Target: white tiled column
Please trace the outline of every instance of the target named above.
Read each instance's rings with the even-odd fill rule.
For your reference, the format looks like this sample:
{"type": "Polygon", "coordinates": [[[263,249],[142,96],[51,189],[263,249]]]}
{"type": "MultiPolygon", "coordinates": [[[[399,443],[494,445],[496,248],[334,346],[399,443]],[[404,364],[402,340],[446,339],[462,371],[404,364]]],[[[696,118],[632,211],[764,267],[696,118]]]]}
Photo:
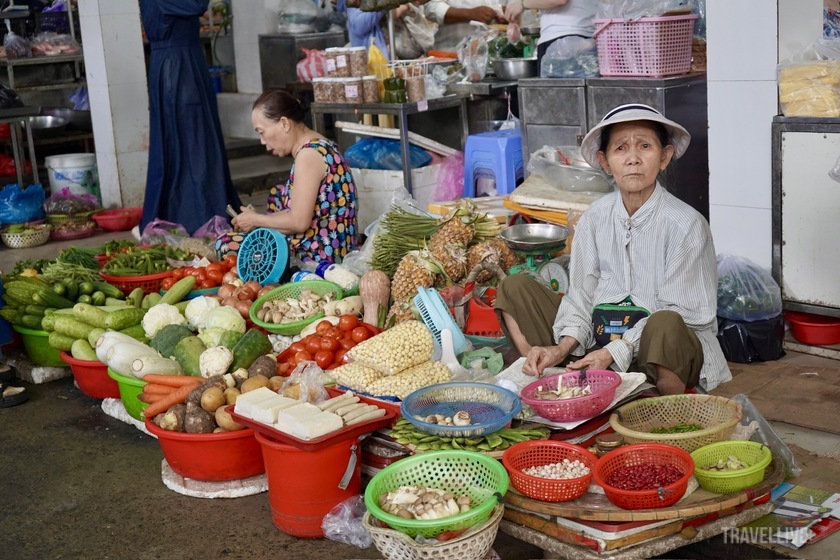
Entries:
{"type": "Polygon", "coordinates": [[[79,3],[80,26],[83,39],[85,64],[103,205],[107,207],[122,206],[142,206],[144,197],[148,156],[149,120],[147,82],[138,3],[134,0],[87,0],[79,3]]]}
{"type": "Polygon", "coordinates": [[[262,93],[262,87],[259,52],[258,35],[276,32],[278,21],[278,12],[282,0],[238,0],[232,3],[233,23],[233,34],[237,87],[239,93],[262,93]]]}

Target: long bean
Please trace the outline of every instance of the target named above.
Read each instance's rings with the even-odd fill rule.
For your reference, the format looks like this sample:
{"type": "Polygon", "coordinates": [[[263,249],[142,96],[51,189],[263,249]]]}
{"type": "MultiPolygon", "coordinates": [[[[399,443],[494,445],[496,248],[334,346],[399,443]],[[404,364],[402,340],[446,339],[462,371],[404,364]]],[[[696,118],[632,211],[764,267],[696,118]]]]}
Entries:
{"type": "Polygon", "coordinates": [[[168,259],[178,261],[187,260],[190,256],[189,252],[167,246],[153,246],[146,248],[132,248],[122,252],[115,253],[105,264],[102,270],[107,274],[122,276],[137,276],[154,274],[171,270],[173,266],[169,264],[168,259]]]}

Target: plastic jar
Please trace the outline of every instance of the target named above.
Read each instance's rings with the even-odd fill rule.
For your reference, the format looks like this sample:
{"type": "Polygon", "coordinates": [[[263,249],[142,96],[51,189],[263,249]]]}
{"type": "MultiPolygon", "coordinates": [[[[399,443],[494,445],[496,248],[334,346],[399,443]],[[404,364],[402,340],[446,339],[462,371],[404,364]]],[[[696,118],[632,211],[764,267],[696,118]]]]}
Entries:
{"type": "Polygon", "coordinates": [[[314,101],[319,102],[331,102],[331,86],[329,82],[330,78],[318,77],[311,80],[313,87],[314,101]]]}
{"type": "Polygon", "coordinates": [[[295,282],[311,280],[321,280],[321,277],[314,273],[308,271],[302,270],[294,273],[290,278],[291,282],[295,282]]]}
{"type": "Polygon", "coordinates": [[[408,102],[418,102],[426,99],[425,84],[425,80],[424,76],[413,76],[405,78],[406,91],[408,102]]]}
{"type": "Polygon", "coordinates": [[[368,74],[368,66],[367,49],[362,46],[357,47],[352,47],[347,49],[347,54],[349,61],[350,71],[350,75],[356,77],[362,77],[368,74]]]}
{"type": "Polygon", "coordinates": [[[599,457],[611,451],[620,447],[624,444],[624,439],[621,434],[613,433],[605,434],[598,435],[595,439],[595,446],[599,457]]]}
{"type": "Polygon", "coordinates": [[[364,102],[363,94],[364,95],[361,77],[349,77],[340,79],[344,86],[345,103],[360,104],[364,102]]]}
{"type": "Polygon", "coordinates": [[[329,76],[334,77],[350,77],[350,72],[348,53],[349,49],[341,47],[330,47],[325,50],[325,68],[329,76]]]}
{"type": "Polygon", "coordinates": [[[377,77],[372,75],[362,77],[363,99],[365,103],[379,103],[379,86],[377,77]]]}
{"type": "Polygon", "coordinates": [[[330,92],[330,102],[337,103],[342,103],[345,101],[344,92],[344,84],[341,78],[329,78],[328,81],[330,92]]]}

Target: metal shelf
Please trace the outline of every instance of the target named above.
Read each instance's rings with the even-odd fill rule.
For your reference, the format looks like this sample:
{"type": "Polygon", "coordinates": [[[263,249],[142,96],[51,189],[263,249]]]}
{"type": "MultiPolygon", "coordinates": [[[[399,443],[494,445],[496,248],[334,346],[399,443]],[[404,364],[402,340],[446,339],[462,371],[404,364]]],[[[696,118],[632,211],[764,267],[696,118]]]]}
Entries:
{"type": "Polygon", "coordinates": [[[19,93],[23,92],[46,91],[50,91],[82,87],[87,85],[86,80],[76,81],[55,82],[41,85],[23,86],[17,86],[12,89],[19,93]]]}
{"type": "Polygon", "coordinates": [[[37,56],[25,58],[5,59],[0,59],[0,67],[32,66],[33,65],[50,64],[68,62],[81,62],[85,59],[82,52],[77,54],[67,55],[51,55],[37,56]]]}

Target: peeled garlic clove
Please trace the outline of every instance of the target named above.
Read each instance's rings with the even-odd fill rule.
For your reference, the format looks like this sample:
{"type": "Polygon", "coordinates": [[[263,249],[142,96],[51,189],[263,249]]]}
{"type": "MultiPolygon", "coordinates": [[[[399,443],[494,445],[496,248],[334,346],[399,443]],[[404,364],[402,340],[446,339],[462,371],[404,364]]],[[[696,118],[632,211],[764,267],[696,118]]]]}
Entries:
{"type": "Polygon", "coordinates": [[[468,411],[458,411],[453,418],[453,424],[457,426],[466,426],[470,425],[471,421],[471,417],[468,411]]]}

